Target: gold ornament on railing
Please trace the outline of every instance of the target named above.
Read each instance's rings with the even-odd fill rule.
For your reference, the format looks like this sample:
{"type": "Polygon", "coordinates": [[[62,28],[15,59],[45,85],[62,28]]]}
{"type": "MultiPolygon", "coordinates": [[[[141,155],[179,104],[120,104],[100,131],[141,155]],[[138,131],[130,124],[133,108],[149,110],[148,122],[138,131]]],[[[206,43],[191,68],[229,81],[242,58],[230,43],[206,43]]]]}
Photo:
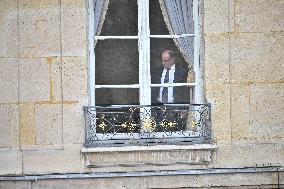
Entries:
{"type": "Polygon", "coordinates": [[[106,126],[108,126],[103,122],[99,124],[98,127],[102,129],[104,131],[106,126]]]}
{"type": "Polygon", "coordinates": [[[132,130],[133,132],[135,128],[135,124],[130,122],[129,124],[129,122],[125,122],[125,123],[121,125],[122,127],[127,129],[132,132],[132,130]]]}
{"type": "Polygon", "coordinates": [[[143,119],[142,123],[144,130],[148,132],[152,132],[154,131],[156,127],[156,123],[154,119],[150,118],[146,118],[144,119],[143,119]]]}
{"type": "Polygon", "coordinates": [[[192,120],[191,123],[190,123],[192,128],[195,128],[196,124],[197,126],[197,121],[196,120],[192,120]]]}
{"type": "Polygon", "coordinates": [[[166,120],[162,120],[160,123],[161,126],[165,128],[170,127],[174,127],[178,124],[175,122],[170,122],[166,120]]]}

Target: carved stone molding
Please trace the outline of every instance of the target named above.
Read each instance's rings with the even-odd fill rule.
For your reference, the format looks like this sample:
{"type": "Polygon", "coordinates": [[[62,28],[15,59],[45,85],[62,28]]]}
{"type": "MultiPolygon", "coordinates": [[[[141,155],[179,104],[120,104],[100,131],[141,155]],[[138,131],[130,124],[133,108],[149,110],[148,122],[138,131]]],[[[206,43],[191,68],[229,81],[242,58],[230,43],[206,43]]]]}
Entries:
{"type": "Polygon", "coordinates": [[[96,168],[117,166],[128,167],[134,167],[150,165],[155,166],[166,166],[178,164],[195,165],[205,165],[210,163],[212,159],[212,151],[218,147],[216,145],[208,144],[196,144],[194,145],[181,146],[175,145],[168,145],[146,146],[136,146],[114,147],[83,148],[81,151],[83,154],[85,161],[85,166],[91,168],[96,168]]]}

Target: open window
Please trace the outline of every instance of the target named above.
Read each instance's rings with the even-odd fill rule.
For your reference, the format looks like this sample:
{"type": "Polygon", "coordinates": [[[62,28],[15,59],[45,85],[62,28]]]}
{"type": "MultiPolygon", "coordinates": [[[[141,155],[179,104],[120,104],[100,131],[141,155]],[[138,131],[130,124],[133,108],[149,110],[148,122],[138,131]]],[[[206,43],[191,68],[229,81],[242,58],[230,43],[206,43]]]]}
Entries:
{"type": "Polygon", "coordinates": [[[107,1],[99,0],[89,0],[89,80],[90,104],[84,108],[86,120],[86,147],[99,146],[131,145],[168,144],[181,144],[204,143],[210,139],[210,104],[203,104],[202,97],[202,85],[199,52],[200,43],[199,16],[198,0],[167,1],[163,0],[111,0],[107,1]],[[172,61],[170,68],[163,67],[162,61],[172,61]],[[162,54],[166,52],[170,56],[163,59],[162,54]]]}

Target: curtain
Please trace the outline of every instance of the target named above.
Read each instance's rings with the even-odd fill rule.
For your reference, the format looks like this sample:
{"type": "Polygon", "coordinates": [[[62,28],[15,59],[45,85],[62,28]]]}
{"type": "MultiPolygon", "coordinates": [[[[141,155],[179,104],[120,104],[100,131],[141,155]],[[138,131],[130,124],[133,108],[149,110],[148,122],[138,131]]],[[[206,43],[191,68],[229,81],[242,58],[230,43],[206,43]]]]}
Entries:
{"type": "MultiPolygon", "coordinates": [[[[192,0],[159,0],[163,15],[166,24],[170,34],[172,35],[189,34],[193,34],[194,30],[193,13],[193,4],[192,0]]],[[[174,38],[174,41],[176,45],[180,51],[185,60],[188,64],[189,70],[188,78],[188,82],[193,82],[194,80],[193,61],[194,42],[194,38],[192,37],[184,37],[180,38],[174,38]]]]}
{"type": "MultiPolygon", "coordinates": [[[[107,12],[109,1],[110,0],[93,0],[94,10],[94,30],[95,36],[101,35],[100,34],[105,18],[105,16],[107,12]]],[[[94,44],[95,46],[97,41],[95,39],[95,44],[94,44]]]]}

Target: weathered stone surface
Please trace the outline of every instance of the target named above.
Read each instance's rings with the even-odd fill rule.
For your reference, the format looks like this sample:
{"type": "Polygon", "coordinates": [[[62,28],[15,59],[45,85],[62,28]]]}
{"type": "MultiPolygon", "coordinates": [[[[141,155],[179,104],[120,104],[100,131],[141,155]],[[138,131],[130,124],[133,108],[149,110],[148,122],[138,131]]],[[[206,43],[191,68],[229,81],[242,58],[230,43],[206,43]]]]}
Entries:
{"type": "Polygon", "coordinates": [[[84,118],[84,114],[82,106],[82,104],[76,103],[74,104],[64,104],[63,107],[63,136],[64,144],[83,144],[84,142],[85,122],[84,118]]]}
{"type": "Polygon", "coordinates": [[[24,151],[23,154],[23,173],[26,174],[34,174],[55,173],[78,173],[83,172],[82,167],[83,165],[81,161],[80,147],[82,146],[78,145],[71,145],[69,146],[65,146],[63,150],[46,150],[28,151],[24,151]]]}
{"type": "Polygon", "coordinates": [[[277,173],[259,173],[255,174],[247,173],[240,173],[236,174],[193,175],[164,176],[133,177],[107,178],[86,179],[62,180],[53,180],[55,181],[46,180],[33,183],[33,189],[40,189],[51,188],[72,189],[79,188],[86,189],[95,186],[100,189],[109,188],[141,189],[152,188],[168,189],[171,188],[205,188],[232,189],[239,189],[243,188],[248,189],[257,188],[261,188],[266,185],[270,185],[274,188],[277,187],[277,173]]]}
{"type": "Polygon", "coordinates": [[[0,42],[1,40],[0,47],[0,57],[17,57],[17,49],[18,51],[17,44],[18,44],[17,37],[17,1],[15,0],[1,0],[0,3],[0,42]]]}
{"type": "Polygon", "coordinates": [[[276,140],[279,138],[284,138],[284,116],[283,118],[284,112],[284,84],[282,83],[276,84],[278,83],[272,84],[254,84],[251,86],[250,97],[250,131],[254,137],[259,138],[267,138],[276,140]]]}
{"type": "Polygon", "coordinates": [[[0,90],[1,88],[0,97],[0,103],[14,103],[18,101],[18,66],[17,59],[13,58],[0,58],[0,90]]]}
{"type": "Polygon", "coordinates": [[[238,145],[232,146],[232,157],[234,157],[232,163],[234,166],[241,167],[255,167],[253,166],[259,167],[272,166],[276,166],[278,165],[278,161],[277,154],[279,154],[276,149],[274,144],[265,143],[261,144],[257,144],[250,142],[253,144],[249,144],[248,142],[242,145],[238,145]]]}
{"type": "Polygon", "coordinates": [[[228,3],[231,0],[218,0],[220,1],[212,0],[205,0],[204,3],[204,32],[207,33],[222,33],[231,31],[231,26],[233,11],[231,6],[232,2],[228,3]]]}
{"type": "Polygon", "coordinates": [[[61,58],[59,57],[47,57],[47,63],[49,64],[50,74],[50,100],[53,101],[62,101],[62,65],[61,58]]]}
{"type": "Polygon", "coordinates": [[[1,188],[6,189],[32,189],[31,185],[31,181],[12,181],[6,182],[8,181],[3,181],[1,182],[0,180],[0,188],[3,189],[1,188]]]}
{"type": "Polygon", "coordinates": [[[62,50],[63,56],[86,56],[86,50],[87,46],[86,41],[86,23],[87,25],[86,18],[87,14],[86,13],[87,8],[86,7],[86,1],[84,0],[63,0],[61,5],[62,7],[62,50]]]}
{"type": "Polygon", "coordinates": [[[35,118],[35,107],[33,103],[23,103],[25,104],[20,104],[20,139],[21,145],[35,145],[36,143],[36,137],[35,118]]]}
{"type": "Polygon", "coordinates": [[[212,160],[213,160],[211,164],[209,164],[209,167],[212,168],[217,168],[221,167],[223,168],[232,166],[232,157],[231,146],[231,142],[228,142],[228,140],[217,140],[217,144],[218,146],[216,150],[214,152],[212,156],[212,160]]]}
{"type": "Polygon", "coordinates": [[[229,62],[229,36],[224,34],[218,35],[214,35],[206,34],[205,37],[205,81],[207,85],[211,84],[212,83],[224,83],[229,82],[230,77],[229,62]]]}
{"type": "Polygon", "coordinates": [[[39,104],[35,105],[35,118],[36,138],[36,144],[41,145],[58,145],[62,144],[62,105],[60,104],[39,104]]]}
{"type": "Polygon", "coordinates": [[[211,110],[212,108],[212,132],[214,139],[221,140],[228,140],[228,143],[231,139],[231,135],[230,116],[230,85],[228,84],[208,84],[210,85],[206,85],[205,94],[206,92],[206,98],[212,105],[211,110]]]}
{"type": "MultiPolygon", "coordinates": [[[[275,149],[276,153],[275,153],[277,157],[277,161],[278,165],[284,167],[284,149],[283,151],[284,147],[284,138],[280,139],[278,139],[277,142],[279,142],[275,144],[275,149]]],[[[283,180],[284,182],[284,177],[283,180]]]]}
{"type": "Polygon", "coordinates": [[[259,0],[236,0],[235,3],[235,12],[236,30],[240,32],[261,32],[280,31],[284,31],[284,23],[283,19],[284,15],[283,9],[284,9],[284,0],[271,0],[267,1],[259,0]]]}
{"type": "Polygon", "coordinates": [[[255,33],[251,34],[237,34],[232,36],[231,49],[231,70],[232,80],[236,82],[261,81],[284,81],[284,72],[283,74],[284,66],[284,34],[282,33],[265,34],[261,33],[260,34],[255,33]]]}
{"type": "Polygon", "coordinates": [[[87,66],[87,62],[85,58],[77,57],[63,57],[63,79],[62,83],[63,87],[63,100],[74,100],[83,101],[85,102],[88,97],[87,87],[88,77],[87,66]]]}
{"type": "Polygon", "coordinates": [[[45,59],[41,58],[29,59],[31,58],[22,58],[20,59],[19,68],[20,73],[19,78],[19,84],[20,102],[32,102],[44,100],[44,101],[49,100],[50,100],[50,83],[49,70],[49,66],[45,59]]]}
{"type": "Polygon", "coordinates": [[[256,167],[275,166],[279,166],[279,158],[277,157],[281,155],[281,148],[272,143],[267,143],[263,142],[258,143],[253,140],[242,140],[244,141],[233,142],[232,145],[223,146],[217,149],[216,158],[216,163],[212,166],[217,168],[220,167],[226,168],[226,167],[230,168],[245,167],[256,167]]]}
{"type": "Polygon", "coordinates": [[[0,148],[18,148],[19,146],[19,114],[18,105],[16,104],[1,104],[0,107],[0,148]]]}
{"type": "Polygon", "coordinates": [[[118,166],[127,167],[147,166],[151,165],[156,166],[165,166],[175,164],[184,164],[184,166],[191,164],[200,165],[208,164],[211,160],[211,150],[206,149],[200,150],[180,150],[169,150],[161,151],[157,150],[153,151],[147,151],[113,152],[98,152],[100,153],[91,152],[84,154],[86,163],[86,166],[95,167],[113,167],[118,166]]]}
{"type": "Polygon", "coordinates": [[[231,87],[231,122],[232,134],[232,138],[236,140],[246,138],[250,137],[249,136],[249,130],[250,110],[250,98],[249,94],[250,90],[250,85],[246,84],[232,84],[231,87]]]}
{"type": "Polygon", "coordinates": [[[284,185],[284,173],[282,172],[280,172],[279,175],[279,184],[280,184],[284,185]]]}
{"type": "Polygon", "coordinates": [[[19,48],[21,57],[37,57],[56,56],[60,56],[60,6],[59,1],[55,0],[48,1],[42,0],[23,0],[19,2],[19,39],[19,48]]]}
{"type": "MultiPolygon", "coordinates": [[[[22,154],[20,151],[12,150],[2,150],[4,151],[0,151],[0,175],[7,175],[9,174],[14,175],[21,174],[22,172],[22,154]]],[[[0,189],[2,185],[3,186],[0,181],[0,189]]]]}

